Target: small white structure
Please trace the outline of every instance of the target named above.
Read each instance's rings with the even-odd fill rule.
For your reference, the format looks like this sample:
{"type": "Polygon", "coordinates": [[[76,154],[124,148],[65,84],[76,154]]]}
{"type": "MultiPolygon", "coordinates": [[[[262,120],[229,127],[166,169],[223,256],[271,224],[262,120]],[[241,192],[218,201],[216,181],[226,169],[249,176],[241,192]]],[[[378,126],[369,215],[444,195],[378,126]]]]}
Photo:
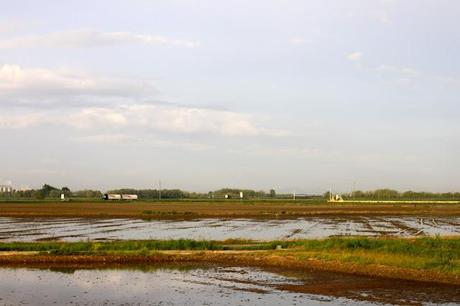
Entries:
{"type": "Polygon", "coordinates": [[[136,200],[138,199],[138,195],[134,194],[122,194],[121,197],[123,200],[136,200]]]}
{"type": "Polygon", "coordinates": [[[63,193],[61,193],[60,197],[61,201],[65,201],[65,194],[63,193]]]}
{"type": "Polygon", "coordinates": [[[240,199],[243,199],[244,197],[244,195],[242,191],[240,191],[240,199]]]}
{"type": "Polygon", "coordinates": [[[13,192],[13,187],[10,185],[0,185],[0,192],[3,193],[8,193],[13,192]]]}
{"type": "Polygon", "coordinates": [[[121,194],[105,194],[104,197],[104,199],[109,200],[120,200],[122,199],[121,194]]]}
{"type": "Polygon", "coordinates": [[[228,194],[225,194],[225,199],[228,199],[232,197],[228,194]]]}
{"type": "Polygon", "coordinates": [[[134,194],[104,194],[103,199],[106,200],[138,200],[138,195],[134,194]]]}

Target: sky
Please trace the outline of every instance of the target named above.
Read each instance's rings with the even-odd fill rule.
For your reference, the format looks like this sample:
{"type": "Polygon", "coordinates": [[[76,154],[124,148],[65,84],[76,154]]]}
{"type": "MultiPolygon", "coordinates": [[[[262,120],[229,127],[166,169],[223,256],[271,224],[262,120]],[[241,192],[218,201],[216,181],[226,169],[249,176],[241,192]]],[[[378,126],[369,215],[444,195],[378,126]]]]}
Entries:
{"type": "Polygon", "coordinates": [[[273,188],[279,192],[322,193],[330,188],[342,192],[386,188],[443,192],[460,190],[460,2],[456,0],[347,0],[161,1],[84,1],[18,1],[0,0],[0,183],[37,188],[45,183],[73,189],[157,188],[161,179],[162,187],[204,192],[224,187],[246,188],[267,190],[273,188]]]}

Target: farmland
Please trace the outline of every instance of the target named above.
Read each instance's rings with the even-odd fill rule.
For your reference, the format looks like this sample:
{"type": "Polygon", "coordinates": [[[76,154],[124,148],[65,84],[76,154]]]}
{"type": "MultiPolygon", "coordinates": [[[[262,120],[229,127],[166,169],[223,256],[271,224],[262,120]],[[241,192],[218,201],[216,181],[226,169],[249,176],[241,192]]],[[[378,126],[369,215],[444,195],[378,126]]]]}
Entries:
{"type": "Polygon", "coordinates": [[[269,201],[265,200],[255,201],[179,201],[171,200],[169,201],[110,202],[97,201],[65,202],[32,201],[22,202],[0,202],[0,216],[7,217],[67,217],[102,218],[133,218],[156,219],[184,219],[207,218],[260,218],[264,219],[279,218],[293,218],[315,216],[409,216],[460,216],[460,205],[454,204],[428,204],[406,203],[402,204],[336,203],[332,204],[321,201],[301,201],[285,200],[269,201]]]}
{"type": "Polygon", "coordinates": [[[193,262],[213,263],[267,267],[283,267],[287,269],[315,269],[373,276],[382,276],[403,279],[436,282],[460,285],[460,238],[429,238],[403,239],[379,238],[355,238],[331,238],[323,240],[308,240],[260,242],[244,240],[211,241],[183,240],[153,240],[114,242],[64,242],[0,243],[0,266],[29,266],[50,265],[73,266],[142,263],[193,262]]]}
{"type": "MultiPolygon", "coordinates": [[[[295,303],[301,294],[316,294],[363,301],[402,304],[410,297],[410,301],[449,303],[460,301],[460,238],[458,238],[460,205],[443,203],[329,203],[319,200],[179,200],[115,202],[96,201],[13,201],[0,203],[0,265],[3,275],[32,275],[40,280],[47,279],[54,284],[42,289],[51,292],[60,285],[61,271],[77,274],[67,279],[77,287],[79,276],[83,273],[82,280],[102,287],[101,292],[111,292],[111,298],[118,290],[97,281],[97,277],[102,278],[120,274],[127,278],[153,278],[157,275],[168,281],[187,280],[185,285],[204,286],[210,290],[218,281],[233,289],[232,296],[259,298],[264,291],[273,294],[273,299],[288,298],[295,303]],[[192,267],[191,271],[179,272],[167,270],[170,266],[180,270],[183,265],[192,267]],[[391,296],[382,294],[380,288],[393,292],[391,296]],[[280,277],[286,277],[285,282],[279,283],[280,277]],[[199,282],[196,275],[203,275],[199,282]],[[182,273],[179,279],[175,273],[182,273]]],[[[70,303],[75,295],[80,302],[86,299],[85,289],[68,295],[67,299],[56,302],[70,303]]],[[[20,289],[23,283],[0,282],[10,292],[20,289]]],[[[171,293],[167,298],[171,300],[179,295],[171,293]]],[[[21,295],[10,294],[13,301],[21,295]]],[[[130,300],[143,301],[137,295],[130,300]]],[[[34,289],[36,282],[27,285],[34,289]]]]}

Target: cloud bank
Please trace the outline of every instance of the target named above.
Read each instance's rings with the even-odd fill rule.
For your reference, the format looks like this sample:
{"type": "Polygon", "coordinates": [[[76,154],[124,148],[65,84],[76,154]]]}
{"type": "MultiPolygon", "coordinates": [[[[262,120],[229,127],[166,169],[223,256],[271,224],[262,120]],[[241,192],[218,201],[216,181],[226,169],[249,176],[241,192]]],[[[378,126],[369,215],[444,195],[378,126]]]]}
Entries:
{"type": "Polygon", "coordinates": [[[86,102],[82,97],[90,97],[93,104],[109,103],[113,103],[113,99],[124,99],[128,98],[133,99],[154,95],[156,91],[151,81],[147,80],[142,80],[95,76],[87,73],[71,71],[66,69],[23,68],[17,65],[7,65],[0,66],[0,104],[4,104],[27,105],[36,107],[63,104],[68,105],[76,100],[80,103],[86,102]]]}
{"type": "Polygon", "coordinates": [[[163,132],[186,134],[197,133],[214,134],[228,136],[283,136],[287,132],[279,130],[265,128],[255,125],[261,119],[256,116],[234,112],[194,107],[171,105],[134,104],[132,105],[105,107],[88,107],[73,111],[59,112],[52,111],[32,112],[24,114],[11,114],[4,116],[0,116],[0,128],[9,129],[31,128],[40,125],[48,125],[63,126],[83,130],[94,130],[107,129],[117,131],[122,129],[126,130],[138,128],[163,132]]]}
{"type": "Polygon", "coordinates": [[[347,55],[347,59],[351,61],[358,61],[362,59],[363,55],[363,53],[361,52],[355,52],[351,53],[347,55]]]}
{"type": "Polygon", "coordinates": [[[98,130],[103,129],[111,131],[141,129],[183,134],[200,133],[230,136],[284,136],[286,132],[259,126],[256,123],[266,121],[261,116],[221,110],[163,103],[145,103],[155,98],[156,91],[151,81],[102,77],[65,70],[57,70],[37,68],[25,68],[15,65],[2,65],[0,69],[0,104],[4,110],[0,116],[0,129],[21,129],[44,125],[62,126],[82,130],[98,130]]]}
{"type": "Polygon", "coordinates": [[[0,40],[0,49],[21,48],[49,47],[53,48],[60,47],[66,48],[85,47],[102,47],[133,44],[156,45],[165,45],[189,48],[195,48],[200,46],[200,42],[195,40],[190,40],[176,39],[162,36],[133,33],[124,31],[116,32],[105,32],[89,30],[71,30],[67,31],[56,32],[39,35],[33,35],[8,39],[0,40]]]}

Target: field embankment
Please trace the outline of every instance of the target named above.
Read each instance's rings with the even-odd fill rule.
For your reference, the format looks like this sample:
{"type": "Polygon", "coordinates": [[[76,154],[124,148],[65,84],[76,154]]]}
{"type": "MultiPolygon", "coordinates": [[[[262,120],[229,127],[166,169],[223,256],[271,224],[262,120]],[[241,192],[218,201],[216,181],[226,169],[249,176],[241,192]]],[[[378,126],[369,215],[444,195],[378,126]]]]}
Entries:
{"type": "Polygon", "coordinates": [[[371,276],[444,283],[460,285],[460,238],[424,238],[411,239],[371,238],[331,238],[323,240],[308,240],[259,242],[239,240],[216,241],[172,240],[121,241],[107,242],[74,242],[70,243],[58,242],[0,243],[0,266],[64,266],[69,267],[119,265],[142,263],[194,262],[269,267],[280,267],[288,269],[314,269],[350,273],[371,276]]]}
{"type": "Polygon", "coordinates": [[[315,202],[282,200],[284,201],[230,201],[226,202],[200,201],[195,202],[191,201],[117,202],[32,202],[25,203],[17,202],[0,202],[0,216],[5,217],[71,217],[94,218],[133,218],[156,219],[185,219],[208,218],[292,218],[318,216],[407,216],[415,215],[420,216],[460,216],[460,205],[452,204],[374,204],[352,203],[322,203],[315,202]]]}

